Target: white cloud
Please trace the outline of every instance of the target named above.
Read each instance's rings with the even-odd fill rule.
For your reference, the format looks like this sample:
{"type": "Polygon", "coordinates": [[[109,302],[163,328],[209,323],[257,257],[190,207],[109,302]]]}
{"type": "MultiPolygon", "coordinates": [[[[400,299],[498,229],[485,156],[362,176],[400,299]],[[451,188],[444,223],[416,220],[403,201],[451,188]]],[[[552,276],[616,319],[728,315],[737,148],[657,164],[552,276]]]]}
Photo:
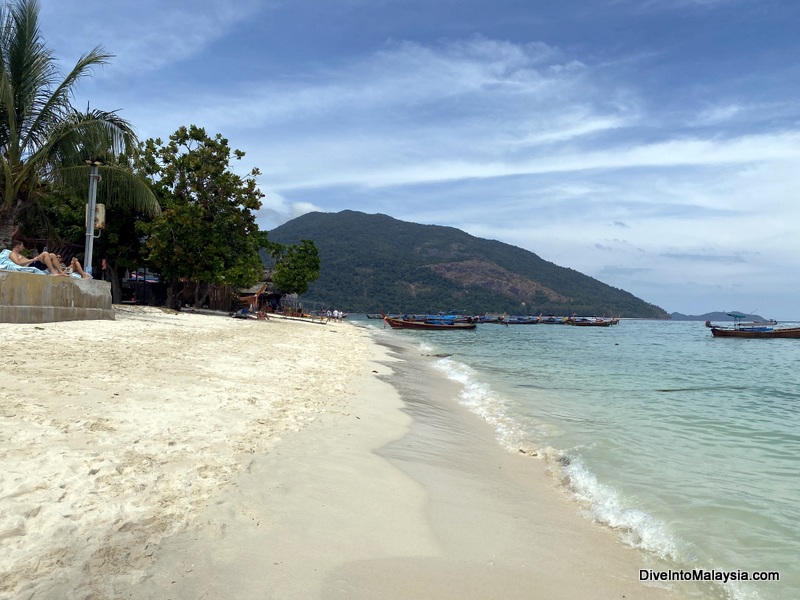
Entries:
{"type": "Polygon", "coordinates": [[[230,3],[207,0],[193,0],[189,2],[165,2],[157,0],[139,0],[134,3],[83,0],[79,2],[70,1],[43,2],[41,9],[41,26],[50,46],[71,65],[84,53],[97,45],[102,45],[105,50],[116,56],[108,69],[129,76],[136,72],[160,69],[195,55],[226,35],[239,23],[251,17],[253,13],[263,9],[259,0],[239,0],[230,3]]]}
{"type": "Polygon", "coordinates": [[[693,124],[697,126],[716,125],[730,121],[744,112],[746,108],[740,105],[734,104],[725,104],[710,107],[700,112],[697,116],[693,124]]]}
{"type": "Polygon", "coordinates": [[[262,207],[256,214],[256,221],[261,229],[266,230],[270,230],[290,220],[308,213],[322,210],[321,208],[309,202],[294,202],[287,200],[284,196],[272,191],[262,189],[266,195],[262,200],[262,207]]]}
{"type": "MultiPolygon", "coordinates": [[[[735,164],[745,165],[772,162],[790,162],[800,160],[800,131],[777,134],[750,135],[732,139],[687,139],[592,151],[576,149],[554,156],[544,153],[523,160],[513,156],[504,160],[503,148],[492,146],[491,155],[479,142],[474,150],[466,149],[462,157],[437,159],[429,155],[438,152],[436,148],[419,149],[413,160],[380,162],[380,142],[369,140],[317,141],[315,156],[310,155],[304,165],[298,160],[296,169],[279,174],[278,186],[285,191],[317,187],[356,185],[374,188],[444,182],[468,179],[496,178],[527,175],[578,172],[592,170],[721,166],[735,164]]],[[[383,155],[395,153],[398,146],[387,140],[383,155]]]]}

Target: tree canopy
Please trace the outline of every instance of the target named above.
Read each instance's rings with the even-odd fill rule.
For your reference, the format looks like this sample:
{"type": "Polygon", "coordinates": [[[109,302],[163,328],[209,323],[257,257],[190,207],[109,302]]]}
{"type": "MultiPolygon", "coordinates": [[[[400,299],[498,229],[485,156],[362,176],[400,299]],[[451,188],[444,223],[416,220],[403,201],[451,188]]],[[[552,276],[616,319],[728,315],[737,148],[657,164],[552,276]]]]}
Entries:
{"type": "Polygon", "coordinates": [[[258,252],[259,247],[266,243],[266,237],[258,229],[253,212],[260,208],[263,194],[256,186],[257,168],[242,178],[230,169],[231,159],[241,160],[245,153],[230,148],[227,140],[219,134],[211,137],[201,128],[193,125],[179,128],[165,144],[161,139],[147,139],[143,148],[144,165],[163,210],[150,223],[142,223],[140,229],[146,237],[146,259],[168,284],[174,297],[179,280],[191,282],[197,287],[196,302],[200,304],[209,284],[225,284],[240,288],[252,286],[263,275],[263,267],[258,252]]]}
{"type": "Polygon", "coordinates": [[[305,294],[309,288],[309,284],[319,277],[321,264],[318,250],[311,240],[303,239],[299,244],[283,245],[275,242],[267,241],[266,249],[275,262],[272,273],[272,281],[276,288],[285,294],[305,294]]]}

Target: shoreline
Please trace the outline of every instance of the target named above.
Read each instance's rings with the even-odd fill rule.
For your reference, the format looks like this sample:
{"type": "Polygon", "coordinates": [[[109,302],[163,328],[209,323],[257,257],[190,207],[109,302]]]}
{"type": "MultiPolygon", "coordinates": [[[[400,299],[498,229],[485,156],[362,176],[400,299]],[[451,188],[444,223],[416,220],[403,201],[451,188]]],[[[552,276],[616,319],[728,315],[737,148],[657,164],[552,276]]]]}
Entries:
{"type": "Polygon", "coordinates": [[[378,342],[387,344],[395,357],[400,355],[405,364],[390,378],[405,403],[404,412],[412,416],[412,428],[402,440],[391,442],[378,453],[423,485],[429,494],[427,517],[444,548],[443,556],[426,564],[412,560],[389,567],[386,574],[408,568],[407,579],[424,581],[404,597],[417,597],[436,589],[428,598],[530,598],[533,591],[537,597],[678,599],[716,596],[715,591],[692,584],[665,585],[639,582],[639,569],[662,571],[675,567],[623,542],[617,532],[582,515],[582,508],[565,485],[550,472],[547,461],[536,453],[512,452],[502,445],[493,426],[456,399],[462,387],[431,364],[434,357],[422,357],[410,341],[387,338],[378,342]]]}
{"type": "Polygon", "coordinates": [[[136,310],[115,322],[1,330],[22,353],[50,344],[74,353],[88,342],[96,345],[97,354],[79,358],[51,375],[19,372],[13,363],[3,374],[9,385],[0,394],[0,425],[10,442],[0,458],[5,469],[0,506],[9,516],[0,521],[0,539],[14,551],[0,561],[0,598],[64,597],[185,598],[211,597],[308,598],[502,598],[559,597],[674,599],[703,597],[695,588],[670,586],[674,591],[637,582],[638,570],[664,567],[621,541],[615,533],[580,516],[578,504],[555,485],[543,461],[511,453],[499,446],[489,425],[454,400],[459,388],[404,342],[354,325],[260,322],[136,310]],[[102,361],[120,371],[95,379],[92,361],[102,361]],[[146,381],[131,380],[137,369],[151,369],[146,381]]]}
{"type": "Polygon", "coordinates": [[[218,497],[218,506],[204,513],[202,526],[163,544],[152,575],[131,598],[155,598],[171,592],[173,598],[196,598],[200,594],[289,599],[313,598],[382,599],[433,598],[441,600],[472,598],[530,599],[532,594],[543,597],[672,600],[705,597],[685,586],[639,583],[639,568],[657,569],[663,566],[623,543],[614,532],[579,515],[577,503],[554,485],[543,461],[511,453],[499,446],[489,425],[454,400],[460,386],[437,371],[408,344],[368,333],[380,350],[363,374],[353,382],[355,421],[321,422],[287,439],[269,455],[256,458],[236,484],[237,491],[218,497]],[[230,512],[232,506],[246,506],[245,514],[269,521],[267,532],[230,512]],[[225,534],[217,533],[224,522],[225,534]]]}

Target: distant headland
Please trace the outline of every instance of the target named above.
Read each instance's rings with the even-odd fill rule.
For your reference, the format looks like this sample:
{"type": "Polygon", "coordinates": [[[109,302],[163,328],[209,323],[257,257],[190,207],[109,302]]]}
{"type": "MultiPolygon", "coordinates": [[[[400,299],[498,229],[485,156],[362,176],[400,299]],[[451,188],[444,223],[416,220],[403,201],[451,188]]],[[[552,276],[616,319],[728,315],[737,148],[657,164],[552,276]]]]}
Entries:
{"type": "MultiPolygon", "coordinates": [[[[733,317],[729,316],[728,312],[715,311],[698,315],[688,315],[676,312],[670,314],[671,319],[675,321],[710,321],[714,322],[725,321],[734,321],[733,317]]],[[[757,322],[760,321],[766,321],[767,319],[759,315],[743,313],[740,314],[745,314],[744,320],[757,322]]],[[[736,311],[728,311],[732,313],[736,311]]]]}

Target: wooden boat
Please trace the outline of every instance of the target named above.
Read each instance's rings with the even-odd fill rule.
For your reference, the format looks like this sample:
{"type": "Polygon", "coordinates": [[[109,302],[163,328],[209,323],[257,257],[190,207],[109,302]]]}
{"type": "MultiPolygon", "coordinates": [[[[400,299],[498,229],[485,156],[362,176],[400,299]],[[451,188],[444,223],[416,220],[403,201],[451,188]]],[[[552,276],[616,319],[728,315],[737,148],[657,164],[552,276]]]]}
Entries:
{"type": "Polygon", "coordinates": [[[759,327],[755,328],[745,327],[737,329],[736,328],[712,326],[711,331],[714,337],[758,338],[789,338],[800,339],[800,327],[759,327]]]}
{"type": "Polygon", "coordinates": [[[476,317],[478,323],[502,323],[503,317],[499,315],[488,315],[482,314],[476,317]]]}
{"type": "Polygon", "coordinates": [[[597,318],[576,317],[572,317],[567,322],[569,325],[578,326],[607,327],[615,323],[613,319],[597,318]]]}
{"type": "Polygon", "coordinates": [[[540,323],[540,317],[536,316],[511,316],[507,317],[503,317],[501,320],[502,323],[508,325],[529,325],[536,324],[540,323]]]}
{"type": "Polygon", "coordinates": [[[383,320],[391,327],[395,329],[439,330],[473,330],[477,327],[476,323],[458,322],[452,319],[442,319],[432,318],[421,321],[417,320],[387,317],[383,320]]]}
{"type": "Polygon", "coordinates": [[[733,326],[724,326],[712,325],[708,320],[705,325],[710,328],[714,337],[761,338],[791,338],[800,339],[800,327],[774,327],[778,324],[776,320],[744,322],[743,319],[748,316],[737,312],[726,313],[735,320],[733,326]]]}
{"type": "Polygon", "coordinates": [[[560,325],[569,323],[569,317],[564,317],[552,315],[549,315],[545,317],[541,317],[541,324],[555,324],[560,325]]]}
{"type": "Polygon", "coordinates": [[[427,322],[435,322],[437,321],[463,323],[473,323],[478,322],[478,318],[470,315],[464,315],[460,314],[455,311],[451,311],[447,313],[443,312],[423,314],[403,315],[399,317],[407,320],[411,320],[427,322]]]}

